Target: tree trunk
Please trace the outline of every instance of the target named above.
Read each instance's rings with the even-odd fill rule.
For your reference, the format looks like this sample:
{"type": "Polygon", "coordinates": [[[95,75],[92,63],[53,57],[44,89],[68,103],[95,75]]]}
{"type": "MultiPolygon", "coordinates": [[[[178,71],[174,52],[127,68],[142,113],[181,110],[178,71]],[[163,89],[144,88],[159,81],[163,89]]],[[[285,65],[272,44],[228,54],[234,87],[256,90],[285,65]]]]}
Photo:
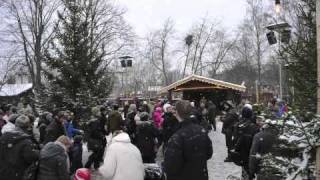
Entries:
{"type": "MultiPolygon", "coordinates": [[[[317,81],[318,85],[317,86],[317,114],[320,114],[320,77],[320,1],[318,0],[316,2],[316,14],[317,32],[317,81]]],[[[319,180],[320,180],[320,147],[317,148],[316,161],[316,179],[319,180]]]]}
{"type": "Polygon", "coordinates": [[[190,46],[189,44],[187,54],[184,67],[182,79],[183,78],[185,77],[185,73],[187,65],[190,52],[190,46]]]}

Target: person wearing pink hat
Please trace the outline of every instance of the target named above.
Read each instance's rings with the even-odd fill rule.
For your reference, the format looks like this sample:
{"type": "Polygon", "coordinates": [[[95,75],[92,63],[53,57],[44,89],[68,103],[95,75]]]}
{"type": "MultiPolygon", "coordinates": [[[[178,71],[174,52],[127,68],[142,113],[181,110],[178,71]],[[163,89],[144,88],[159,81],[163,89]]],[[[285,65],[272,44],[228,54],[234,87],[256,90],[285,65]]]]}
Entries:
{"type": "Polygon", "coordinates": [[[85,168],[81,168],[77,170],[74,176],[74,180],[91,180],[91,173],[89,169],[85,168]]]}

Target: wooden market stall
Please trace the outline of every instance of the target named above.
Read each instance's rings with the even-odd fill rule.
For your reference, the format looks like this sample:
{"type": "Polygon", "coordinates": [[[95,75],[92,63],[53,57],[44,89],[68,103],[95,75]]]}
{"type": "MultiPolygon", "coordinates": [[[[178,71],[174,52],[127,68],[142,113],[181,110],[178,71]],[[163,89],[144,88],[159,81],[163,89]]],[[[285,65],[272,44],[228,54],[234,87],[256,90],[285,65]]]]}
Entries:
{"type": "Polygon", "coordinates": [[[182,99],[193,101],[199,106],[200,101],[205,100],[210,100],[216,104],[216,105],[220,105],[222,101],[231,100],[239,104],[241,100],[241,94],[245,92],[247,88],[243,85],[239,85],[219,80],[209,78],[193,74],[170,85],[161,89],[160,94],[168,94],[168,99],[172,99],[172,95],[175,93],[180,92],[182,93],[182,99]]]}

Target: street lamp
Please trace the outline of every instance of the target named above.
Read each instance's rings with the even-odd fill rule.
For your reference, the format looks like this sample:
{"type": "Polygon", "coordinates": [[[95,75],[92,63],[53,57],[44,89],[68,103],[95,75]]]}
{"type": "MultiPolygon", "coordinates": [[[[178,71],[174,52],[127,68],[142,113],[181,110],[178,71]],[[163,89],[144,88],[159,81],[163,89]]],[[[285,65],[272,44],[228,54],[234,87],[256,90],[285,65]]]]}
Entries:
{"type": "Polygon", "coordinates": [[[275,10],[277,14],[280,14],[281,10],[281,5],[280,0],[275,0],[275,10]]]}

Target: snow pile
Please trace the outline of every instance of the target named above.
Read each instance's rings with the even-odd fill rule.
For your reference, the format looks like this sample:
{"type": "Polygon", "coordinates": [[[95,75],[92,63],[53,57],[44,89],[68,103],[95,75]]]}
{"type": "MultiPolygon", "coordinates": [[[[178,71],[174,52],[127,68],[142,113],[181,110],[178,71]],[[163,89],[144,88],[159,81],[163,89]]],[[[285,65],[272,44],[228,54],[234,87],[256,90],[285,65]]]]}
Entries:
{"type": "Polygon", "coordinates": [[[0,89],[0,96],[16,96],[32,88],[32,83],[29,83],[25,84],[7,84],[3,85],[0,89]]]}

